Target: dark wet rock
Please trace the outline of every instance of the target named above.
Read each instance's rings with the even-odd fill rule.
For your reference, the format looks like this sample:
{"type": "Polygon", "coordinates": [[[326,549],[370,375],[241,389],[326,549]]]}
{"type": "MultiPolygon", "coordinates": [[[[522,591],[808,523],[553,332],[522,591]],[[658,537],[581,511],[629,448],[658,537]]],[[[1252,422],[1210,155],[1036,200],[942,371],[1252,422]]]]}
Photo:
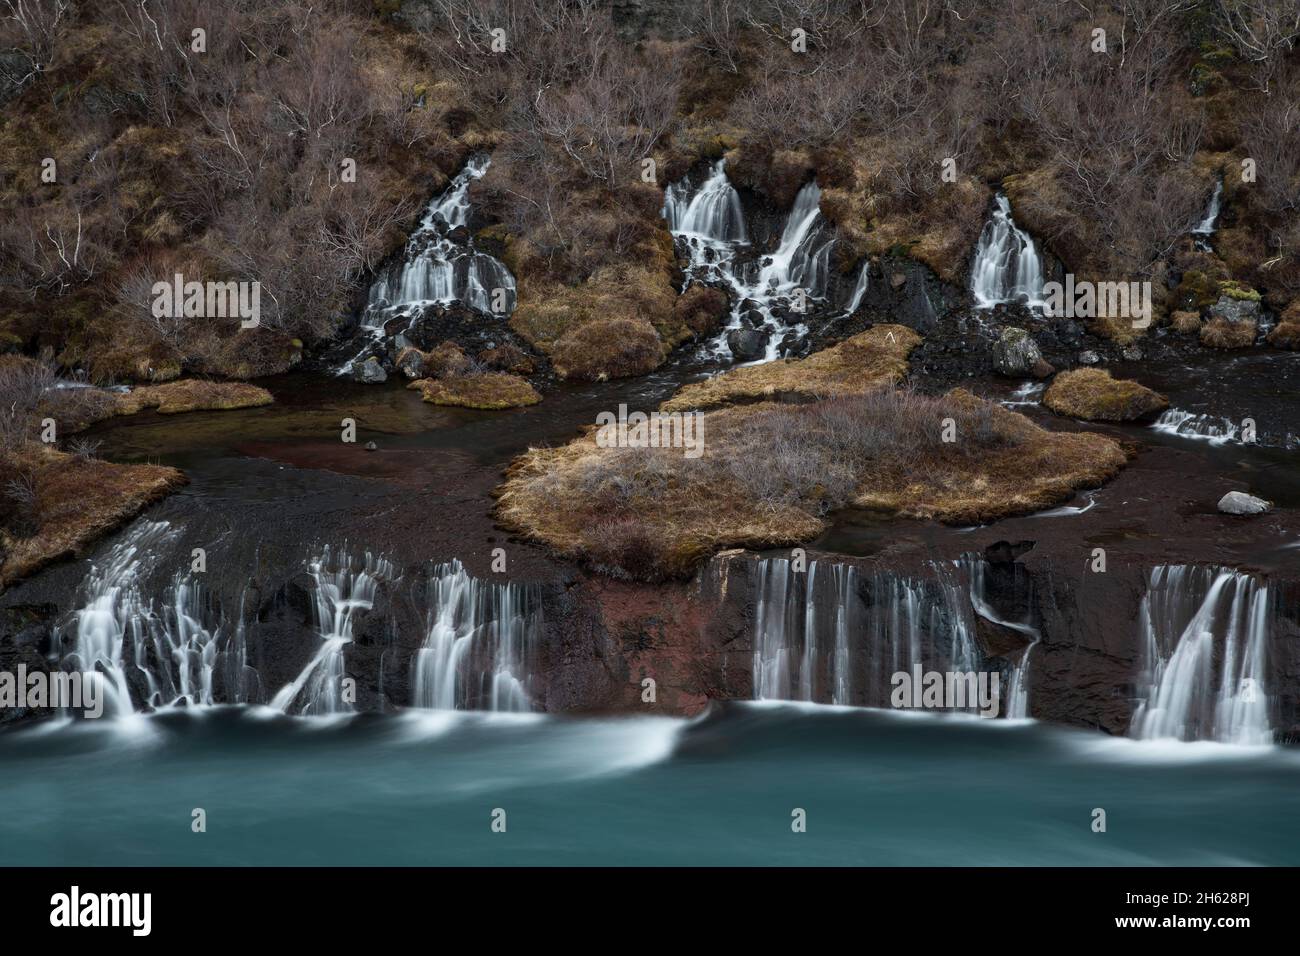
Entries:
{"type": "Polygon", "coordinates": [[[727,336],[727,344],[733,355],[739,361],[749,361],[761,358],[765,355],[769,338],[769,334],[765,331],[742,329],[730,331],[727,336]]]}
{"type": "Polygon", "coordinates": [[[367,451],[375,451],[379,449],[377,445],[374,441],[370,441],[365,444],[364,449],[367,451]]]}
{"type": "Polygon", "coordinates": [[[1224,495],[1219,501],[1217,506],[1219,511],[1226,514],[1239,515],[1253,515],[1267,512],[1271,506],[1270,502],[1255,496],[1238,491],[1232,491],[1224,495]]]}
{"type": "Polygon", "coordinates": [[[1002,540],[984,548],[984,557],[991,563],[998,564],[1011,563],[1034,548],[1035,542],[1027,540],[1013,543],[1002,540]]]}
{"type": "Polygon", "coordinates": [[[1024,328],[1010,327],[1003,330],[998,340],[993,347],[993,366],[999,374],[1014,378],[1023,378],[1030,374],[1043,359],[1040,349],[1034,339],[1024,328]]]}
{"type": "Polygon", "coordinates": [[[1079,354],[1078,361],[1084,365],[1095,365],[1101,362],[1101,357],[1095,350],[1085,350],[1079,354]]]}
{"type": "Polygon", "coordinates": [[[1128,346],[1122,350],[1121,355],[1127,361],[1141,361],[1143,358],[1143,353],[1141,349],[1135,346],[1128,346]]]}

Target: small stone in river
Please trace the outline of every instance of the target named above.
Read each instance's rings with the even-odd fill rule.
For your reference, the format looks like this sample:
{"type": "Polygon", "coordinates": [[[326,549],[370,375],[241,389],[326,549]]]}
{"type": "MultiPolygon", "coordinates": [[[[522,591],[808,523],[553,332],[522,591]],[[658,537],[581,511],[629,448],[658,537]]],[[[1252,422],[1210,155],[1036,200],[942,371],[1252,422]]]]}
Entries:
{"type": "Polygon", "coordinates": [[[1142,351],[1134,345],[1124,348],[1121,354],[1124,360],[1129,361],[1141,361],[1143,357],[1142,351]]]}
{"type": "Polygon", "coordinates": [[[1084,350],[1079,356],[1079,363],[1086,365],[1095,365],[1101,361],[1100,357],[1097,352],[1090,350],[1084,350]]]}
{"type": "Polygon", "coordinates": [[[377,446],[374,441],[370,441],[365,444],[364,449],[367,451],[377,451],[377,446]]]}
{"type": "Polygon", "coordinates": [[[1223,495],[1218,504],[1218,510],[1223,513],[1237,515],[1252,515],[1267,512],[1271,506],[1270,502],[1252,495],[1237,491],[1233,491],[1223,495]]]}

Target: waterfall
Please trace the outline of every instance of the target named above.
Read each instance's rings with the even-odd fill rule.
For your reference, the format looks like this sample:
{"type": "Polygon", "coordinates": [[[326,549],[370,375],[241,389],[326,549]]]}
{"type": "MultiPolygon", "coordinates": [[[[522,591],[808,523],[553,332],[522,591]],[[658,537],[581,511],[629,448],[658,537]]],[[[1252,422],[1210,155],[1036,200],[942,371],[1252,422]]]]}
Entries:
{"type": "Polygon", "coordinates": [[[1006,718],[1011,719],[1026,719],[1029,715],[1030,658],[1033,650],[1041,640],[1041,633],[1028,622],[1015,622],[1004,619],[987,601],[985,581],[988,564],[986,560],[976,555],[965,555],[961,560],[968,573],[970,600],[976,614],[994,624],[1023,634],[1030,639],[1019,660],[1013,667],[1008,686],[1006,709],[1006,718]]]}
{"type": "Polygon", "coordinates": [[[710,175],[692,196],[686,179],[673,184],[666,189],[663,213],[672,234],[720,243],[748,243],[747,231],[739,196],[725,174],[724,161],[719,160],[713,167],[710,175]]]}
{"type": "Polygon", "coordinates": [[[723,287],[729,294],[732,312],[726,328],[704,349],[711,358],[724,359],[734,354],[728,340],[730,333],[747,331],[762,334],[765,344],[761,361],[772,361],[781,355],[783,341],[790,335],[801,341],[808,331],[804,323],[786,324],[791,315],[798,315],[801,304],[812,310],[826,301],[829,280],[830,254],[834,242],[819,211],[821,192],[814,180],[801,188],[786,220],[777,250],[756,260],[753,255],[739,195],[726,176],[724,159],[717,161],[697,189],[686,178],[667,187],[662,214],[689,261],[686,280],[723,287]]]}
{"type": "Polygon", "coordinates": [[[1212,740],[1237,744],[1264,745],[1274,741],[1264,684],[1269,627],[1269,589],[1252,576],[1227,569],[1178,565],[1153,568],[1140,613],[1144,652],[1140,702],[1134,714],[1131,734],[1140,739],[1212,740]]]}
{"type": "Polygon", "coordinates": [[[811,560],[800,573],[787,558],[768,558],[757,561],[753,572],[756,601],[754,628],[753,686],[755,698],[890,707],[892,674],[917,668],[959,671],[979,671],[981,660],[967,597],[952,566],[933,565],[934,578],[922,580],[877,571],[864,579],[853,565],[811,560]]]}
{"type": "Polygon", "coordinates": [[[221,628],[204,622],[203,590],[195,580],[178,572],[172,579],[159,609],[143,595],[144,579],[156,565],[159,549],[175,541],[178,532],[167,523],[139,520],[109,550],[103,560],[92,565],[82,585],[82,606],[72,615],[71,625],[61,625],[56,632],[56,646],[65,647],[59,663],[64,670],[99,671],[104,674],[106,715],[121,716],[136,710],[136,702],[148,708],[212,704],[221,628]]]}
{"type": "Polygon", "coordinates": [[[1195,241],[1196,247],[1202,251],[1211,251],[1209,239],[1215,233],[1217,220],[1221,210],[1223,179],[1219,179],[1216,183],[1204,215],[1201,221],[1192,231],[1195,241]]]}
{"type": "Polygon", "coordinates": [[[336,558],[328,546],[321,555],[310,562],[310,574],[314,582],[314,615],[322,645],[295,680],[280,690],[272,700],[271,706],[287,713],[292,708],[305,715],[323,715],[354,712],[354,703],[346,698],[343,685],[346,645],[352,642],[356,612],[372,609],[380,580],[391,580],[396,576],[394,566],[386,559],[367,552],[360,562],[344,548],[336,558]]]}
{"type": "MultiPolygon", "coordinates": [[[[460,304],[484,313],[507,316],[515,309],[517,295],[515,278],[500,260],[475,248],[474,239],[465,233],[470,207],[469,190],[472,183],[483,176],[491,163],[486,155],[475,155],[451,181],[447,188],[430,202],[416,230],[408,239],[403,259],[379,275],[370,288],[361,326],[371,339],[384,340],[388,322],[396,317],[410,315],[413,321],[426,306],[460,304]]],[[[369,345],[337,370],[340,375],[351,372],[356,362],[371,352],[369,345]]]]}
{"type": "Polygon", "coordinates": [[[1022,302],[1032,308],[1043,308],[1045,302],[1043,294],[1044,278],[1042,264],[1031,237],[1015,225],[1007,197],[1000,192],[996,198],[993,214],[983,229],[975,251],[971,277],[971,289],[977,309],[989,309],[1002,303],[1022,302]]]}
{"type": "Polygon", "coordinates": [[[852,680],[850,669],[850,642],[859,625],[858,575],[852,565],[809,562],[805,571],[796,571],[789,559],[773,558],[757,561],[753,682],[755,698],[850,703],[852,680]]]}
{"type": "Polygon", "coordinates": [[[868,289],[869,283],[870,260],[864,258],[848,302],[844,310],[845,314],[851,316],[857,311],[868,289]]]}
{"type": "Polygon", "coordinates": [[[528,711],[533,706],[526,687],[528,662],[542,631],[540,596],[533,589],[514,583],[496,584],[470,577],[460,562],[455,560],[432,569],[427,590],[428,605],[425,642],[413,661],[414,706],[443,709],[484,709],[494,711],[528,711]]]}
{"type": "Polygon", "coordinates": [[[1163,412],[1150,427],[1163,433],[1188,438],[1204,440],[1215,445],[1221,445],[1236,440],[1240,428],[1229,419],[1203,414],[1197,414],[1173,407],[1163,412]]]}

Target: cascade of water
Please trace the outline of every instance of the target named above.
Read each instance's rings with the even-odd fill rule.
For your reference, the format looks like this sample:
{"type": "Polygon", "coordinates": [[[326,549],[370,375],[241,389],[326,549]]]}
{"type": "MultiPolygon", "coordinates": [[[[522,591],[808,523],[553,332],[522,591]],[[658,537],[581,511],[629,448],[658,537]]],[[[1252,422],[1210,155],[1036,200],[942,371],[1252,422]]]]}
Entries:
{"type": "Polygon", "coordinates": [[[102,671],[106,690],[105,714],[121,716],[135,710],[135,700],[147,707],[212,704],[214,699],[213,680],[219,657],[220,628],[203,623],[203,594],[198,582],[178,573],[172,580],[160,611],[143,595],[142,580],[158,559],[158,550],[176,539],[177,533],[168,523],[143,520],[136,522],[89,571],[82,585],[83,603],[73,616],[72,633],[65,639],[63,626],[56,635],[56,644],[66,647],[59,665],[65,669],[102,671]]]}
{"type": "Polygon", "coordinates": [[[968,573],[970,602],[976,614],[992,623],[1024,634],[1030,639],[1019,660],[1013,668],[1007,691],[1006,718],[1011,719],[1023,719],[1029,717],[1029,696],[1030,660],[1032,652],[1041,640],[1041,633],[1028,622],[1015,622],[1004,619],[986,599],[986,577],[988,562],[978,555],[964,555],[961,560],[968,573]]]}
{"type": "Polygon", "coordinates": [[[697,189],[684,179],[667,187],[662,214],[689,259],[688,280],[725,287],[731,299],[731,319],[717,338],[705,348],[711,357],[723,359],[732,354],[727,340],[731,333],[750,329],[765,336],[764,362],[779,357],[783,340],[790,335],[801,341],[808,329],[801,321],[789,327],[781,316],[796,314],[801,307],[813,308],[826,300],[833,236],[828,235],[819,207],[821,193],[815,181],[803,185],[787,218],[777,250],[758,261],[740,255],[750,244],[739,196],[725,174],[725,161],[719,160],[697,189]]]}
{"type": "MultiPolygon", "coordinates": [[[[472,239],[464,234],[470,208],[469,189],[473,182],[483,176],[491,163],[485,154],[473,156],[442,193],[431,201],[417,228],[408,239],[404,259],[378,276],[370,288],[361,326],[375,339],[384,339],[387,322],[400,315],[414,314],[419,309],[433,304],[448,305],[458,303],[485,313],[508,315],[516,308],[516,279],[499,259],[477,249],[472,239]]],[[[365,348],[337,370],[339,374],[349,374],[357,360],[371,351],[365,348]]]]}
{"type": "Polygon", "coordinates": [[[666,188],[663,213],[671,232],[677,235],[692,237],[718,243],[748,243],[748,236],[739,195],[726,176],[723,160],[719,160],[698,190],[691,194],[689,182],[684,179],[666,188]]]}
{"type": "Polygon", "coordinates": [[[356,612],[372,609],[380,580],[392,580],[396,576],[394,566],[386,559],[367,552],[360,563],[344,548],[336,558],[328,546],[309,565],[314,584],[315,622],[322,642],[319,649],[295,680],[280,690],[272,700],[271,706],[287,713],[292,708],[305,715],[322,715],[353,712],[354,704],[345,697],[343,684],[346,645],[352,642],[356,612]]]}
{"type": "Polygon", "coordinates": [[[1188,566],[1159,566],[1152,571],[1140,614],[1144,650],[1141,699],[1133,718],[1131,735],[1143,739],[1213,740],[1227,743],[1261,745],[1273,742],[1268,697],[1264,689],[1268,635],[1268,588],[1249,575],[1225,569],[1188,566]]]}
{"type": "Polygon", "coordinates": [[[971,289],[977,309],[988,309],[1006,302],[1022,302],[1033,308],[1042,308],[1045,304],[1043,292],[1044,280],[1042,264],[1031,237],[1015,225],[1007,197],[999,192],[996,198],[993,214],[983,229],[974,254],[971,276],[971,289]]]}
{"type": "Polygon", "coordinates": [[[859,272],[849,299],[844,311],[846,315],[852,315],[857,311],[869,287],[869,273],[870,260],[864,258],[860,267],[859,272]]]}
{"type": "Polygon", "coordinates": [[[1204,414],[1198,414],[1175,408],[1170,408],[1163,412],[1151,427],[1158,431],[1187,438],[1200,439],[1215,445],[1221,445],[1236,440],[1240,427],[1228,419],[1204,414]]]}
{"type": "Polygon", "coordinates": [[[788,559],[770,558],[756,562],[754,581],[756,600],[753,672],[754,698],[890,706],[893,674],[915,670],[978,671],[981,659],[966,596],[953,567],[936,565],[934,579],[920,580],[877,571],[864,581],[853,565],[813,561],[800,573],[788,559]]]}
{"type": "Polygon", "coordinates": [[[1192,231],[1197,248],[1203,251],[1211,251],[1210,240],[1216,229],[1217,220],[1221,210],[1222,192],[1223,183],[1220,178],[1216,183],[1204,215],[1202,219],[1192,231]]]}
{"type": "Polygon", "coordinates": [[[500,584],[482,581],[470,576],[459,560],[434,567],[429,581],[426,638],[413,663],[414,703],[418,707],[445,709],[484,709],[494,711],[529,711],[533,705],[527,690],[527,667],[542,628],[540,596],[532,589],[516,583],[500,584]]]}
{"type": "Polygon", "coordinates": [[[810,562],[805,571],[796,571],[789,559],[773,558],[758,560],[755,572],[756,603],[753,669],[753,683],[755,699],[820,700],[848,704],[853,683],[850,668],[850,639],[858,619],[857,574],[853,566],[832,564],[822,569],[819,562],[810,562]],[[829,661],[822,661],[821,648],[831,648],[829,661]]]}

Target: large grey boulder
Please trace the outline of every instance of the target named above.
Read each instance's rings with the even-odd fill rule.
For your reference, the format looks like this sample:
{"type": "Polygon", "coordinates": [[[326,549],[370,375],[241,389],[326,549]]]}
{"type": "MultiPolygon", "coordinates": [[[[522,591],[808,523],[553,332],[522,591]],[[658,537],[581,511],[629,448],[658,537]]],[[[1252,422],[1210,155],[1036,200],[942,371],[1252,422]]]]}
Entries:
{"type": "Polygon", "coordinates": [[[1236,515],[1253,515],[1267,512],[1271,506],[1269,501],[1236,490],[1223,495],[1218,504],[1218,509],[1221,513],[1236,515]]]}
{"type": "Polygon", "coordinates": [[[1221,295],[1217,302],[1208,309],[1211,319],[1222,318],[1231,323],[1236,323],[1248,321],[1253,322],[1257,321],[1260,315],[1261,307],[1258,300],[1236,298],[1226,295],[1221,295]]]}
{"type": "Polygon", "coordinates": [[[1000,374],[1008,377],[1021,378],[1031,375],[1043,360],[1041,351],[1033,338],[1025,329],[1016,327],[1006,327],[992,349],[994,369],[1000,374]]]}
{"type": "Polygon", "coordinates": [[[371,356],[353,369],[353,377],[356,381],[367,384],[376,384],[385,382],[387,378],[387,373],[377,357],[371,356]]]}

